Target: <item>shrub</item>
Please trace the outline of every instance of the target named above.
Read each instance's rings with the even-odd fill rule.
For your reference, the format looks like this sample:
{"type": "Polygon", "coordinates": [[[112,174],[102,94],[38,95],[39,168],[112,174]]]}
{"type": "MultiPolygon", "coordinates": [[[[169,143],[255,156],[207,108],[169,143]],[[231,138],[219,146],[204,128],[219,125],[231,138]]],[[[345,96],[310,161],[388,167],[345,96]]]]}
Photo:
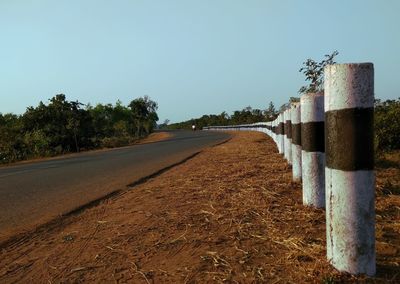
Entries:
{"type": "Polygon", "coordinates": [[[374,121],[375,139],[375,148],[377,152],[385,151],[396,150],[400,149],[400,98],[396,100],[387,100],[383,102],[376,100],[375,105],[374,121]]]}
{"type": "Polygon", "coordinates": [[[132,140],[130,137],[124,136],[126,137],[107,137],[102,139],[101,142],[101,147],[106,148],[112,148],[124,146],[131,144],[132,140]]]}
{"type": "Polygon", "coordinates": [[[337,51],[332,52],[334,53],[325,55],[325,59],[320,62],[316,62],[316,61],[310,58],[303,62],[303,67],[298,71],[304,74],[306,81],[309,81],[309,85],[301,87],[298,92],[301,94],[318,92],[323,90],[324,78],[324,70],[325,66],[335,64],[334,58],[340,53],[337,51]]]}

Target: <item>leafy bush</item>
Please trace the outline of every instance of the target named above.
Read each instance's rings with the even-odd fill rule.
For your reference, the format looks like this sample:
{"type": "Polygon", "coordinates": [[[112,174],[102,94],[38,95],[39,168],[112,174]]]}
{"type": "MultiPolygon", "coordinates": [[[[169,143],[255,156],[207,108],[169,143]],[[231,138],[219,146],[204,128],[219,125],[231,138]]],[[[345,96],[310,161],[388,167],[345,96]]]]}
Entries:
{"type": "Polygon", "coordinates": [[[375,135],[375,148],[377,152],[393,150],[400,149],[400,98],[396,100],[387,100],[383,102],[379,100],[376,100],[375,105],[374,121],[375,125],[374,127],[375,135]]]}
{"type": "Polygon", "coordinates": [[[124,136],[120,137],[106,137],[101,140],[101,144],[100,144],[102,148],[112,148],[124,146],[131,144],[134,141],[130,137],[124,136]]]}
{"type": "Polygon", "coordinates": [[[39,130],[34,130],[30,132],[26,132],[23,138],[24,143],[29,151],[26,155],[26,156],[31,158],[36,157],[43,157],[50,156],[51,152],[49,147],[50,143],[50,140],[42,130],[38,129],[39,130]]]}

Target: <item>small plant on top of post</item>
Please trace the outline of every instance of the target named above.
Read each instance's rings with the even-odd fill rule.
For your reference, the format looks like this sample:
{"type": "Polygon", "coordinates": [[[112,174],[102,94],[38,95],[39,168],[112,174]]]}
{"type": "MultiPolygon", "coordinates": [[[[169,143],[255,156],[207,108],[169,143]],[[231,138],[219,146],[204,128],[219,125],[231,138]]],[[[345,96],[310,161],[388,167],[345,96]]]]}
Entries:
{"type": "Polygon", "coordinates": [[[331,54],[324,55],[325,59],[318,63],[314,60],[309,58],[303,64],[304,66],[298,71],[305,75],[305,80],[311,83],[307,86],[303,86],[297,91],[301,94],[310,93],[314,93],[318,92],[323,91],[324,79],[323,81],[324,75],[324,67],[328,65],[335,64],[334,58],[340,53],[336,50],[331,54]]]}

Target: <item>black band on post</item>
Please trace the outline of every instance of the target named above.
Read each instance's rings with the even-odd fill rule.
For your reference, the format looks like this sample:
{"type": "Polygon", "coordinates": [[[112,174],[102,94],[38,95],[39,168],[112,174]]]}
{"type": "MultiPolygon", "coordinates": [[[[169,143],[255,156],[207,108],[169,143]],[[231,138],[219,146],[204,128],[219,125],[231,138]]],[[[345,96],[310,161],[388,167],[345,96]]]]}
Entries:
{"type": "Polygon", "coordinates": [[[292,125],[290,120],[287,120],[286,123],[287,127],[286,125],[287,132],[286,133],[288,139],[292,139],[292,125]]]}
{"type": "Polygon", "coordinates": [[[301,141],[302,149],[307,152],[325,152],[324,131],[324,124],[323,120],[318,122],[311,122],[301,123],[301,141]]]}
{"type": "Polygon", "coordinates": [[[292,143],[296,145],[300,145],[301,147],[301,125],[300,123],[298,124],[292,124],[291,129],[292,127],[292,143]]]}
{"type": "Polygon", "coordinates": [[[325,113],[326,133],[326,141],[339,141],[342,143],[326,143],[326,166],[332,169],[336,169],[345,171],[370,170],[374,170],[374,155],[369,154],[374,152],[374,141],[373,122],[374,108],[355,108],[351,109],[332,110],[325,113]]]}

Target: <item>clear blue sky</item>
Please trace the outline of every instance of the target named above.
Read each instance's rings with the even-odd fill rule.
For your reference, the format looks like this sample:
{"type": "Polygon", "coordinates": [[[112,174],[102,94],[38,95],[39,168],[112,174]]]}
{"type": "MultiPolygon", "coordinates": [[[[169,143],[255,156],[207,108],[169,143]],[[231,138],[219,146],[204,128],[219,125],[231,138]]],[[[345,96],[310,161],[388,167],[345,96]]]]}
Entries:
{"type": "Polygon", "coordinates": [[[184,0],[180,1],[166,0],[153,1],[147,0],[114,1],[106,0],[38,0],[34,1],[0,0],[0,112],[24,113],[26,107],[47,100],[58,93],[65,93],[70,100],[78,100],[84,103],[114,103],[119,98],[125,105],[136,97],[147,95],[159,103],[159,114],[161,122],[167,118],[174,122],[185,120],[205,114],[229,112],[249,106],[265,109],[271,100],[278,106],[286,102],[290,96],[297,96],[297,90],[304,84],[302,75],[298,71],[303,61],[309,57],[320,60],[323,55],[337,49],[340,53],[336,61],[343,63],[354,62],[373,62],[375,66],[375,90],[377,98],[392,99],[400,97],[400,0],[337,0],[333,1],[313,0],[296,1],[282,0],[184,0]]]}

